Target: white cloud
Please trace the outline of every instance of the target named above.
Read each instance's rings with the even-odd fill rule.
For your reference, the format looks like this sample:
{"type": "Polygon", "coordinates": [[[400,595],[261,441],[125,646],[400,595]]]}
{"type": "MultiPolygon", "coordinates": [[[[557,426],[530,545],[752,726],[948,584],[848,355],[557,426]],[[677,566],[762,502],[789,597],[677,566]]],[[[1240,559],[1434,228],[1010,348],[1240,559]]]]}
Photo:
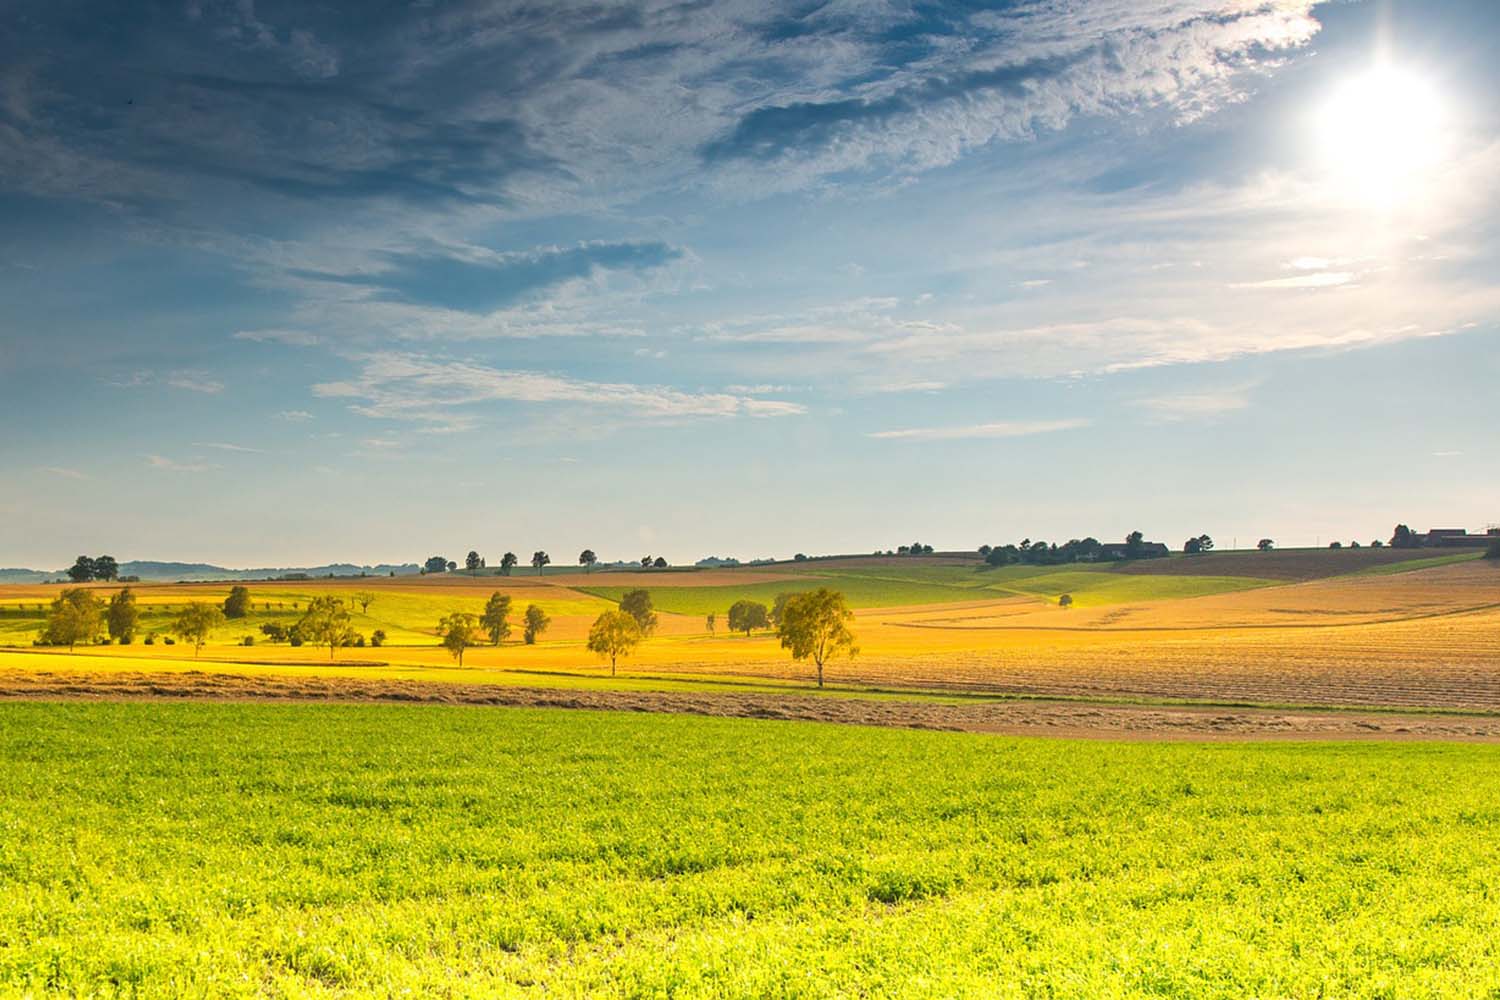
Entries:
{"type": "Polygon", "coordinates": [[[169,373],[164,380],[167,385],[174,388],[205,394],[217,394],[223,391],[225,387],[223,382],[200,371],[179,370],[169,373]]]}
{"type": "Polygon", "coordinates": [[[1163,422],[1172,422],[1211,418],[1218,415],[1248,408],[1254,384],[1247,384],[1218,389],[1173,393],[1135,400],[1134,405],[1146,410],[1157,420],[1163,422]]]}
{"type": "Polygon", "coordinates": [[[144,456],[147,465],[155,469],[173,472],[189,472],[193,473],[211,471],[219,468],[219,466],[210,464],[190,462],[179,462],[160,455],[150,454],[144,456]]]}
{"type": "Polygon", "coordinates": [[[194,446],[229,452],[255,454],[265,454],[263,449],[223,442],[193,442],[194,446]]]}
{"type": "Polygon", "coordinates": [[[1356,280],[1357,276],[1354,272],[1321,272],[1259,281],[1231,283],[1229,287],[1240,289],[1309,289],[1333,287],[1347,285],[1356,280]]]}
{"type": "Polygon", "coordinates": [[[42,471],[61,477],[81,481],[86,481],[92,478],[79,470],[63,467],[47,466],[42,468],[42,471]]]}
{"type": "Polygon", "coordinates": [[[474,362],[441,360],[410,354],[382,352],[365,357],[355,379],[316,384],[312,389],[318,397],[355,400],[350,409],[365,416],[429,423],[439,427],[464,428],[473,425],[474,417],[454,410],[495,401],[540,404],[563,403],[614,408],[631,417],[651,421],[710,417],[795,415],[806,411],[800,404],[724,393],[690,393],[666,387],[585,381],[548,373],[499,369],[474,362]]]}
{"type": "Polygon", "coordinates": [[[304,410],[283,410],[276,414],[277,418],[283,420],[291,422],[304,422],[314,420],[313,414],[304,410]]]}
{"type": "Polygon", "coordinates": [[[1091,421],[1081,418],[1069,418],[1060,420],[995,422],[960,426],[906,429],[871,432],[867,436],[875,439],[928,441],[991,438],[1010,438],[1037,435],[1081,428],[1089,425],[1091,421]]]}

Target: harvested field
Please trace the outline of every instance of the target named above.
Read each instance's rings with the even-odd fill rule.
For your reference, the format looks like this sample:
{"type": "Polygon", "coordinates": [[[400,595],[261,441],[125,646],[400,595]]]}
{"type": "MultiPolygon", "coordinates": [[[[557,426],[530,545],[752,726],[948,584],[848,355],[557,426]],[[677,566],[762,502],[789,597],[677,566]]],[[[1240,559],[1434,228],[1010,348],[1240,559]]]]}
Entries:
{"type": "Polygon", "coordinates": [[[194,672],[172,674],[102,673],[52,673],[0,671],[0,699],[167,699],[253,701],[387,702],[606,710],[811,721],[919,729],[1140,740],[1185,739],[1387,739],[1500,741],[1500,715],[1438,715],[1241,709],[1032,700],[948,702],[937,700],[908,701],[882,698],[722,692],[587,691],[392,680],[309,677],[262,677],[194,672]]]}
{"type": "Polygon", "coordinates": [[[1461,558],[1477,558],[1478,552],[1363,547],[1358,549],[1287,549],[1264,552],[1250,551],[1213,552],[1191,556],[1177,554],[1167,558],[1138,560],[1113,564],[1112,571],[1132,575],[1177,575],[1250,576],[1259,578],[1301,581],[1395,566],[1400,563],[1427,560],[1437,557],[1461,558]]]}

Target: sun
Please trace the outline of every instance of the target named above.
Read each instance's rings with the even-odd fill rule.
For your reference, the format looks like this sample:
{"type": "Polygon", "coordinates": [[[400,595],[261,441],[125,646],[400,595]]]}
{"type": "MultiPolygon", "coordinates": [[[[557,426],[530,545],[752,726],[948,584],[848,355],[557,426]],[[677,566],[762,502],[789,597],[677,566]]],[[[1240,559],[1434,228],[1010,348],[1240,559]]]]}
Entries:
{"type": "Polygon", "coordinates": [[[1344,82],[1321,109],[1316,124],[1324,161],[1336,182],[1363,198],[1389,203],[1420,197],[1427,176],[1445,157],[1446,124],[1444,104],[1435,86],[1416,73],[1391,66],[1380,66],[1344,82]]]}

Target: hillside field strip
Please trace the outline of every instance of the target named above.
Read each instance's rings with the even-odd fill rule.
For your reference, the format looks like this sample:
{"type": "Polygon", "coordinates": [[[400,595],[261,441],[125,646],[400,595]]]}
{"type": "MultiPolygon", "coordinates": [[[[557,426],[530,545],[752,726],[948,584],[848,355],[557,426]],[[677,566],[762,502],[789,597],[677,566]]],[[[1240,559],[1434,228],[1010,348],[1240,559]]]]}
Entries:
{"type": "MultiPolygon", "coordinates": [[[[1395,706],[1500,713],[1500,568],[1494,561],[1417,553],[1397,560],[1391,550],[1217,554],[1120,566],[986,567],[961,559],[844,559],[727,570],[470,577],[466,574],[251,584],[251,614],[220,629],[198,657],[184,644],[81,645],[73,652],[31,646],[57,586],[0,587],[0,662],[6,672],[235,672],[264,676],[298,673],[441,682],[665,690],[725,682],[796,690],[809,682],[809,668],[790,659],[771,633],[728,634],[727,607],[740,598],[771,604],[776,594],[826,586],[843,591],[855,609],[860,655],[831,665],[830,678],[844,692],[883,690],[1307,706],[1395,706]],[[258,634],[261,624],[294,624],[310,599],[325,592],[350,597],[361,590],[375,596],[366,614],[354,605],[353,627],[361,634],[386,631],[386,645],[335,650],[267,642],[258,634]],[[613,677],[583,646],[590,622],[634,586],[648,589],[659,612],[660,628],[613,677]],[[435,622],[452,610],[478,612],[495,589],[513,597],[511,640],[468,650],[461,669],[435,641],[435,622]],[[533,602],[553,616],[552,626],[534,646],[520,643],[520,613],[533,602]],[[707,613],[718,615],[716,632],[707,631],[707,613]],[[1070,609],[1057,604],[1064,592],[1074,599],[1070,609]]],[[[172,615],[190,600],[223,601],[228,584],[136,584],[143,633],[167,633],[172,615]]]]}

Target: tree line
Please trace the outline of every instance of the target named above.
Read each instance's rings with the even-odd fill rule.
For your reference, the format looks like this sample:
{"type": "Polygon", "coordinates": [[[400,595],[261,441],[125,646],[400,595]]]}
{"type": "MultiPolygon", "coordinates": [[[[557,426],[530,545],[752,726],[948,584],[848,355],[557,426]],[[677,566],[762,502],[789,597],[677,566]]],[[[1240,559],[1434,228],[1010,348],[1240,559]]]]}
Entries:
{"type": "MultiPolygon", "coordinates": [[[[432,555],[423,562],[420,572],[424,575],[459,571],[459,563],[441,555],[432,555]]],[[[476,550],[471,550],[465,558],[462,568],[471,575],[479,575],[481,570],[487,570],[487,560],[476,550]]],[[[544,550],[537,550],[531,555],[530,564],[542,576],[547,566],[552,565],[552,557],[544,550]]],[[[671,567],[666,557],[646,555],[640,558],[639,563],[643,569],[665,569],[671,567]]],[[[500,575],[509,576],[515,566],[519,565],[519,557],[513,552],[507,551],[502,555],[499,565],[500,575]]],[[[593,549],[584,549],[579,554],[577,562],[588,573],[600,561],[593,549]]]]}

